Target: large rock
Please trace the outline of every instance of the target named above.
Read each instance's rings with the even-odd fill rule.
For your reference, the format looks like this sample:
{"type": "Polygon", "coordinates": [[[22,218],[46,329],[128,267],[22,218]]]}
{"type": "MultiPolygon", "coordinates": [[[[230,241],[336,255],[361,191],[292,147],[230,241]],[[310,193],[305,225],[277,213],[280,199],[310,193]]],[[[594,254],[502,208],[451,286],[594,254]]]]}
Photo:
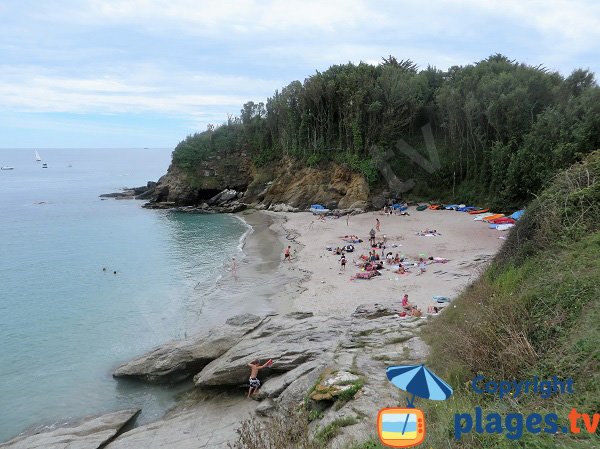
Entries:
{"type": "Polygon", "coordinates": [[[248,363],[254,359],[259,359],[262,363],[270,358],[275,362],[272,367],[263,369],[260,376],[262,379],[290,371],[306,363],[322,359],[330,356],[344,332],[343,320],[338,318],[322,317],[310,317],[300,318],[294,314],[282,317],[267,318],[262,324],[224,354],[210,363],[198,374],[194,378],[195,385],[199,387],[218,387],[239,385],[247,382],[249,371],[248,363]]]}
{"type": "Polygon", "coordinates": [[[130,409],[93,417],[85,418],[78,423],[31,435],[21,436],[0,445],[1,449],[100,449],[113,439],[121,430],[127,424],[139,413],[140,409],[130,409]]]}
{"type": "Polygon", "coordinates": [[[245,152],[233,150],[223,154],[215,153],[202,160],[192,169],[184,169],[172,163],[164,176],[160,178],[154,189],[154,193],[151,203],[171,202],[178,206],[197,205],[221,192],[226,189],[233,189],[237,191],[244,191],[252,180],[251,175],[252,164],[251,159],[245,152]]]}
{"type": "Polygon", "coordinates": [[[206,201],[208,205],[222,205],[228,202],[237,198],[238,196],[238,191],[231,189],[226,189],[206,201]]]}
{"type": "Polygon", "coordinates": [[[177,341],[165,344],[136,359],[125,364],[116,369],[113,376],[118,378],[122,377],[135,378],[154,383],[175,383],[186,379],[199,372],[202,368],[237,344],[246,334],[256,328],[263,321],[259,316],[249,314],[235,316],[227,320],[225,324],[211,329],[208,333],[194,338],[188,341],[177,341]]]}

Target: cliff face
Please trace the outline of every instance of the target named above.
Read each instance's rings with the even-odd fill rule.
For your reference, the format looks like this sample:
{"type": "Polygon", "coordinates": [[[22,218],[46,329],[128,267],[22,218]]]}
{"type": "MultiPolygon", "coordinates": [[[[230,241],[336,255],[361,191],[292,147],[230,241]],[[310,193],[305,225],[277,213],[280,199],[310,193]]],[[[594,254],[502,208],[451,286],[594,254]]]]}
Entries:
{"type": "Polygon", "coordinates": [[[152,203],[172,203],[179,206],[197,205],[226,189],[232,189],[243,192],[251,182],[252,163],[249,157],[243,152],[236,152],[226,155],[216,154],[201,162],[192,170],[185,170],[172,163],[169,168],[166,175],[160,178],[155,188],[152,203]]]}
{"type": "Polygon", "coordinates": [[[159,179],[151,203],[179,206],[196,206],[208,201],[224,190],[232,189],[238,192],[244,204],[262,207],[283,203],[296,208],[305,209],[314,203],[320,203],[329,208],[350,209],[368,207],[369,185],[361,175],[335,163],[328,163],[318,167],[308,167],[290,159],[284,159],[268,166],[256,167],[245,153],[234,153],[226,156],[216,155],[198,165],[193,171],[185,170],[172,163],[166,175],[159,179]]]}
{"type": "Polygon", "coordinates": [[[255,175],[254,182],[250,185],[245,198],[247,202],[263,204],[267,207],[272,204],[284,203],[296,208],[306,208],[315,203],[322,204],[329,208],[347,209],[352,208],[366,208],[369,194],[369,186],[365,179],[360,175],[346,168],[334,163],[330,163],[317,167],[307,167],[290,160],[284,160],[274,167],[264,168],[255,175]],[[270,172],[272,176],[267,176],[270,172]]]}

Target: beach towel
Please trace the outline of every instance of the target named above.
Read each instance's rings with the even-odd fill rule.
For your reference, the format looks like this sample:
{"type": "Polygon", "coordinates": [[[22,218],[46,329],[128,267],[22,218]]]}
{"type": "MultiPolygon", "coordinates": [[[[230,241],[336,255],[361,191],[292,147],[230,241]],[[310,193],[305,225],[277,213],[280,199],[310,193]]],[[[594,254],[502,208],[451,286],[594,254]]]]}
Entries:
{"type": "Polygon", "coordinates": [[[515,226],[513,225],[515,224],[500,224],[495,226],[498,231],[506,231],[515,226]]]}
{"type": "Polygon", "coordinates": [[[450,302],[450,298],[444,296],[440,296],[436,295],[437,296],[433,296],[433,300],[439,303],[441,303],[450,302]]]}

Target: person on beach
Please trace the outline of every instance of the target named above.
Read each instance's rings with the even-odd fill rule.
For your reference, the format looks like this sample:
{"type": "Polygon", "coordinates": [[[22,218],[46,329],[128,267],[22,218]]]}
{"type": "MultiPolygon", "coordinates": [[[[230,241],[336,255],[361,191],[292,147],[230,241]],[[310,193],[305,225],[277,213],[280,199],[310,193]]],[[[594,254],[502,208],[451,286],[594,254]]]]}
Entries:
{"type": "Polygon", "coordinates": [[[345,271],[346,264],[346,260],[345,255],[342,254],[341,258],[339,260],[341,267],[341,271],[345,271]]]}
{"type": "Polygon", "coordinates": [[[349,225],[349,218],[350,214],[348,212],[346,215],[346,223],[348,227],[349,225]]]}
{"type": "Polygon", "coordinates": [[[234,257],[232,257],[231,268],[232,275],[237,279],[237,265],[236,258],[234,257]]]}
{"type": "Polygon", "coordinates": [[[419,259],[419,263],[418,268],[419,266],[419,271],[418,275],[420,275],[426,272],[426,263],[422,257],[419,259]]]}
{"type": "Polygon", "coordinates": [[[408,294],[404,294],[404,295],[402,299],[401,304],[404,309],[408,309],[412,307],[410,303],[409,302],[408,294]]]}
{"type": "Polygon", "coordinates": [[[261,382],[257,377],[259,370],[260,370],[266,367],[270,367],[273,363],[270,358],[264,365],[260,365],[259,360],[255,359],[247,365],[250,367],[249,385],[249,389],[248,393],[247,398],[251,398],[251,396],[259,390],[261,386],[261,382]]]}
{"type": "MultiPolygon", "coordinates": [[[[394,271],[394,273],[399,274],[406,274],[406,270],[404,266],[401,262],[398,262],[398,269],[394,271]]],[[[406,294],[405,296],[407,296],[406,294]]]]}
{"type": "Polygon", "coordinates": [[[428,306],[428,313],[431,314],[436,314],[440,312],[441,311],[441,307],[433,306],[429,305],[431,306],[428,306]]]}
{"type": "Polygon", "coordinates": [[[376,219],[376,231],[379,232],[380,232],[380,221],[377,217],[376,219]]]}
{"type": "Polygon", "coordinates": [[[287,261],[291,262],[291,246],[288,246],[284,251],[284,263],[287,259],[287,261]]]}
{"type": "Polygon", "coordinates": [[[416,306],[412,306],[411,310],[410,311],[410,316],[417,317],[421,317],[422,315],[422,311],[416,306]]]}
{"type": "Polygon", "coordinates": [[[375,246],[375,237],[376,233],[374,229],[372,228],[370,231],[369,236],[370,234],[370,240],[369,240],[372,247],[375,246]]]}

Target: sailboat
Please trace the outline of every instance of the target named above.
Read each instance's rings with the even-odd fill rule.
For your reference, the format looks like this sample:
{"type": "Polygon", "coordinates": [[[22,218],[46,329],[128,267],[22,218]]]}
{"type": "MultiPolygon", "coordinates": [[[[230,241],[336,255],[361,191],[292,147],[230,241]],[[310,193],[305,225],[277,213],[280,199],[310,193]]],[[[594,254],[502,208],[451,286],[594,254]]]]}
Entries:
{"type": "Polygon", "coordinates": [[[40,156],[38,151],[36,149],[35,154],[35,158],[37,162],[38,160],[38,162],[42,160],[40,156]]]}

